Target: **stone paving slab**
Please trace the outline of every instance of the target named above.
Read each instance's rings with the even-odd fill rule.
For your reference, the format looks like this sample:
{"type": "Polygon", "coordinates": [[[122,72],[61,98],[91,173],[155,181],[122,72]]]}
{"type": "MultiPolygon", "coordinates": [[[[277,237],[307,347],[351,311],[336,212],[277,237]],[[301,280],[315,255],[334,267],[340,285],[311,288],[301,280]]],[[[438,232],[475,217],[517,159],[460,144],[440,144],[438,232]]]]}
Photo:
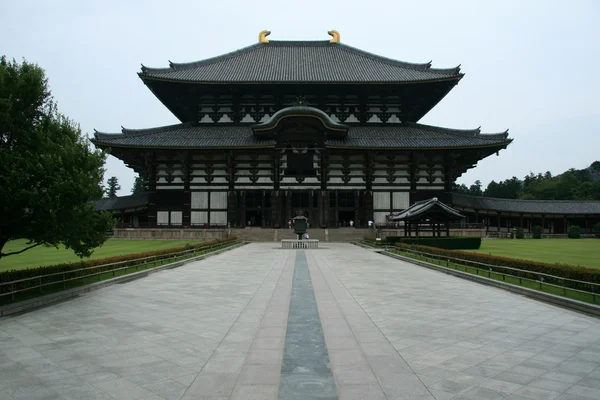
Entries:
{"type": "MultiPolygon", "coordinates": [[[[66,302],[18,316],[0,318],[0,399],[276,399],[281,397],[281,377],[287,370],[282,362],[289,324],[309,324],[317,314],[289,314],[296,258],[301,253],[305,256],[315,300],[300,296],[302,307],[317,309],[325,345],[310,350],[328,354],[329,363],[312,363],[316,371],[330,369],[333,377],[330,393],[336,392],[340,399],[468,400],[493,399],[524,400],[540,399],[587,400],[600,398],[600,320],[591,317],[403,262],[352,245],[328,243],[327,248],[303,251],[277,249],[272,243],[250,245],[176,269],[153,274],[143,279],[105,288],[66,302]]],[[[290,333],[290,344],[310,343],[318,337],[312,328],[290,333]]],[[[308,358],[306,346],[295,346],[292,351],[308,358]]],[[[308,398],[294,391],[289,398],[308,398]]]]}
{"type": "Polygon", "coordinates": [[[328,345],[344,348],[331,351],[333,372],[340,389],[340,398],[395,398],[475,400],[496,399],[546,399],[575,400],[600,399],[600,320],[516,295],[496,288],[477,284],[401,261],[395,260],[349,244],[337,244],[321,251],[310,253],[309,262],[317,300],[328,345]],[[347,366],[356,369],[361,385],[348,379],[347,366]]]}
{"type": "Polygon", "coordinates": [[[295,251],[270,251],[271,245],[250,245],[175,269],[156,273],[142,279],[101,289],[75,299],[17,316],[0,319],[0,399],[164,399],[201,398],[206,396],[243,398],[249,391],[243,386],[251,381],[265,381],[265,376],[278,380],[252,389],[262,399],[277,388],[283,342],[275,340],[284,336],[295,251]]]}

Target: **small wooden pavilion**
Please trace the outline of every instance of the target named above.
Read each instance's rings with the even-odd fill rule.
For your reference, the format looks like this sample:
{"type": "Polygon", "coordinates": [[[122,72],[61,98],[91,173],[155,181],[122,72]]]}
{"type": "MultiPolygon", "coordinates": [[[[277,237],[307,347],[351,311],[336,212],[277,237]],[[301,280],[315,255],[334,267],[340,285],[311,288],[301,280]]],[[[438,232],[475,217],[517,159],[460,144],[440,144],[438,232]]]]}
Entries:
{"type": "Polygon", "coordinates": [[[466,218],[456,210],[443,203],[435,197],[434,198],[417,202],[407,209],[397,213],[392,213],[389,219],[392,221],[404,221],[404,237],[413,237],[413,227],[415,236],[419,237],[420,225],[428,225],[429,229],[421,229],[421,232],[431,232],[431,235],[441,237],[442,225],[445,227],[446,236],[450,236],[449,230],[450,226],[450,222],[460,221],[466,218]]]}

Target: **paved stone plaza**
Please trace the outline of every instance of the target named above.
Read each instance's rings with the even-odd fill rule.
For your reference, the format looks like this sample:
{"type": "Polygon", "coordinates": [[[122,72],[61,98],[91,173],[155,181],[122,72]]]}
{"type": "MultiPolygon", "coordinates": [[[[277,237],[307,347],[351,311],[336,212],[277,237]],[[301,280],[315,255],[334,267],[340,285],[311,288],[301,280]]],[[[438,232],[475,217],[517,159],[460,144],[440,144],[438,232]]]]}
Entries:
{"type": "Polygon", "coordinates": [[[600,399],[600,320],[406,263],[348,244],[326,244],[324,249],[302,251],[277,249],[274,243],[249,245],[172,270],[163,271],[135,281],[102,289],[69,301],[17,316],[0,319],[0,399],[311,399],[403,399],[422,400],[547,399],[571,400],[600,399]]]}

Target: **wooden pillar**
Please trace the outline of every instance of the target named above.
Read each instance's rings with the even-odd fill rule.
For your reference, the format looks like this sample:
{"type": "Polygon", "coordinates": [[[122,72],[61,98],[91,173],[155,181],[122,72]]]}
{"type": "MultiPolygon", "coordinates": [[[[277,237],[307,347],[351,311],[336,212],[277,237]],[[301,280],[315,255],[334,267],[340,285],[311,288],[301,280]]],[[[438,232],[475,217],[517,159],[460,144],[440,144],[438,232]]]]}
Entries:
{"type": "Polygon", "coordinates": [[[523,229],[523,214],[520,214],[520,228],[523,229]]]}
{"type": "Polygon", "coordinates": [[[237,206],[237,195],[235,191],[232,190],[228,192],[227,207],[227,221],[230,225],[232,227],[239,224],[239,220],[237,214],[238,207],[237,206]]]}
{"type": "Polygon", "coordinates": [[[591,232],[588,232],[589,228],[588,220],[588,216],[586,216],[588,215],[584,216],[585,220],[585,233],[589,233],[591,232]]]}
{"type": "Polygon", "coordinates": [[[279,205],[279,191],[277,190],[272,190],[271,193],[271,213],[270,217],[271,221],[271,227],[276,228],[282,227],[280,221],[278,217],[279,205]]]}
{"type": "Polygon", "coordinates": [[[563,218],[564,234],[567,234],[567,222],[568,224],[567,218],[565,215],[563,218]]]}
{"type": "Polygon", "coordinates": [[[360,200],[360,192],[358,191],[354,191],[354,227],[358,227],[360,222],[360,206],[359,204],[360,200]]]}
{"type": "Polygon", "coordinates": [[[322,190],[320,194],[321,200],[322,219],[321,220],[321,228],[327,228],[329,225],[330,218],[329,207],[330,192],[327,190],[322,190]]]}
{"type": "Polygon", "coordinates": [[[479,221],[479,210],[476,209],[475,212],[475,221],[473,222],[478,223],[479,221]]]}
{"type": "Polygon", "coordinates": [[[542,233],[545,233],[545,215],[542,215],[542,233]]]}
{"type": "Polygon", "coordinates": [[[497,221],[498,227],[497,231],[500,232],[501,219],[500,214],[499,212],[497,215],[497,221]]]}
{"type": "Polygon", "coordinates": [[[148,223],[149,227],[157,227],[157,194],[156,190],[157,172],[157,167],[155,161],[155,153],[147,153],[145,157],[145,161],[148,174],[147,178],[148,180],[148,210],[147,208],[148,216],[148,223]]]}
{"type": "Polygon", "coordinates": [[[417,239],[419,236],[419,221],[416,221],[415,231],[417,239]]]}
{"type": "Polygon", "coordinates": [[[448,221],[447,220],[445,224],[446,226],[446,237],[449,237],[450,235],[450,225],[448,221]]]}
{"type": "Polygon", "coordinates": [[[240,211],[240,224],[243,229],[247,226],[246,215],[246,191],[242,191],[240,194],[240,205],[239,203],[240,211]]]}
{"type": "Polygon", "coordinates": [[[265,215],[266,207],[265,208],[266,203],[265,199],[266,195],[266,191],[265,190],[261,190],[261,218],[260,225],[261,227],[265,227],[266,225],[265,223],[267,219],[267,216],[265,215]]]}
{"type": "Polygon", "coordinates": [[[330,196],[334,196],[334,210],[333,208],[334,215],[335,227],[339,227],[339,221],[338,202],[338,190],[334,190],[333,192],[330,192],[330,196]]]}
{"type": "Polygon", "coordinates": [[[286,204],[286,223],[287,225],[287,220],[291,219],[295,216],[293,215],[292,214],[292,210],[291,206],[292,194],[291,190],[286,190],[285,194],[286,196],[286,200],[285,198],[286,204]]]}

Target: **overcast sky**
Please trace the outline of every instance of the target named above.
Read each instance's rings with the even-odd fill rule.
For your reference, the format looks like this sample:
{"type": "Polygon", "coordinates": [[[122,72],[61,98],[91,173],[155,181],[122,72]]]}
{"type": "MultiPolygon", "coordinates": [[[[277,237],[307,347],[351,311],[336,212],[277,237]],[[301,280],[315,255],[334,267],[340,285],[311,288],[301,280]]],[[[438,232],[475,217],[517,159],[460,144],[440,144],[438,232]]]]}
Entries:
{"type": "MultiPolygon", "coordinates": [[[[408,62],[433,62],[433,67],[452,67],[459,64],[466,77],[420,122],[452,128],[482,128],[482,132],[499,132],[508,129],[515,142],[497,156],[488,157],[460,178],[458,183],[487,182],[549,170],[555,174],[572,167],[583,168],[600,158],[600,1],[495,1],[493,6],[489,1],[264,1],[152,1],[58,1],[0,0],[0,54],[37,63],[45,69],[60,111],[80,123],[83,133],[92,136],[94,130],[119,133],[120,127],[145,128],[180,122],[153,96],[136,75],[141,65],[166,68],[168,61],[189,62],[226,53],[255,43],[260,30],[270,29],[272,40],[328,40],[327,30],[338,29],[343,43],[384,56],[408,62]]],[[[119,195],[129,195],[135,174],[119,160],[109,155],[104,177],[117,176],[122,187],[119,195]]]]}

